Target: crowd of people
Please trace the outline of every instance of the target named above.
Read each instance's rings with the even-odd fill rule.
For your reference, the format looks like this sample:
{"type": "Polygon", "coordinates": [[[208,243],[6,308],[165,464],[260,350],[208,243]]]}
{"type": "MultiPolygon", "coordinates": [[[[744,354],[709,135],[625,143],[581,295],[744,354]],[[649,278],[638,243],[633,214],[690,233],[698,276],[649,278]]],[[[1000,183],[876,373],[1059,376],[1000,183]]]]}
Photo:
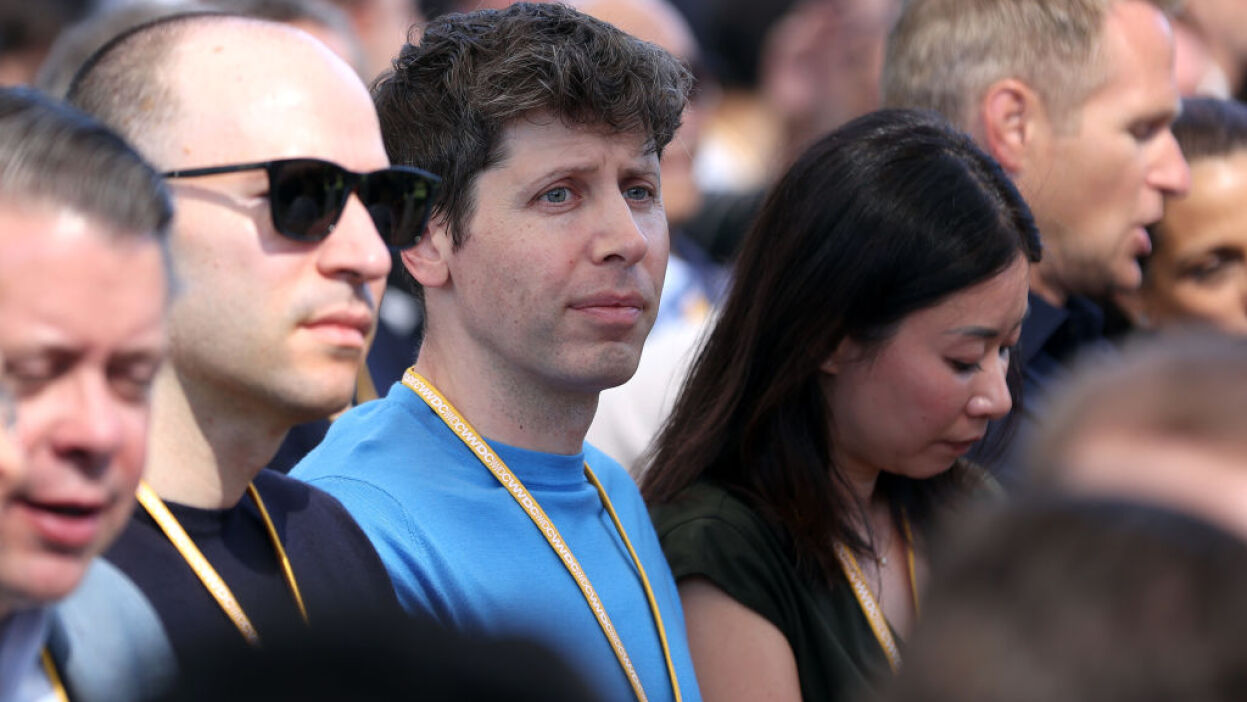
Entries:
{"type": "Polygon", "coordinates": [[[1247,597],[1247,214],[1247,105],[1247,20],[1211,0],[574,0],[567,3],[470,0],[60,0],[0,6],[0,385],[0,702],[268,699],[815,700],[1237,700],[1247,698],[1247,597]]]}

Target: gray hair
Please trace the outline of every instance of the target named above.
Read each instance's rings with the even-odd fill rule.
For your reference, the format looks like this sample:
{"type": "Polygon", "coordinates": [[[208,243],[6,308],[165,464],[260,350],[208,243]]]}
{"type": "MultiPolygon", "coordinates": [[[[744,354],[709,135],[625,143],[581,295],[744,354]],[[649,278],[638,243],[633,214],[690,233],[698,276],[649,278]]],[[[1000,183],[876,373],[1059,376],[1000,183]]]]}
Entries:
{"type": "MultiPolygon", "coordinates": [[[[1036,91],[1056,123],[1061,125],[1107,77],[1100,56],[1101,35],[1109,9],[1120,0],[909,0],[889,37],[882,79],[883,99],[886,106],[932,109],[964,130],[974,130],[974,110],[988,87],[1001,79],[1016,78],[1036,91]]],[[[1145,0],[1167,14],[1173,13],[1180,0],[1145,0]]]]}
{"type": "Polygon", "coordinates": [[[107,225],[119,234],[149,236],[164,242],[173,212],[170,197],[162,178],[135,150],[113,131],[97,120],[28,88],[2,88],[0,92],[0,201],[19,204],[47,204],[65,206],[107,225]]]}

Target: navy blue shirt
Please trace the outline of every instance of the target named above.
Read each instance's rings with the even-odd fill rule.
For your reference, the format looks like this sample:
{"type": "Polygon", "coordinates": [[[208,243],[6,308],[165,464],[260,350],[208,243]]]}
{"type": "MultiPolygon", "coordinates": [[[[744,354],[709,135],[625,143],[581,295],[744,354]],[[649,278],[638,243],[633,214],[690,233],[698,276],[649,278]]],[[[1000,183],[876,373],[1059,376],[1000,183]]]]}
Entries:
{"type": "MultiPolygon", "coordinates": [[[[347,616],[353,611],[384,616],[402,616],[389,576],[366,536],[336,498],[306,484],[270,470],[262,470],[254,481],[287,553],[312,624],[347,616]]],[[[105,557],[132,579],[150,600],[166,629],[176,654],[185,666],[207,650],[245,646],[244,639],[163,532],[142,507],[138,507],[121,537],[107,552],[105,557]]],[[[261,642],[269,635],[304,626],[266,530],[253,501],[245,495],[234,508],[222,510],[200,509],[169,502],[167,506],[229,587],[258,632],[261,642]]]]}
{"type": "Polygon", "coordinates": [[[1079,296],[1071,296],[1064,307],[1056,307],[1032,291],[1029,295],[1029,312],[1022,326],[1016,359],[1020,362],[1022,373],[1022,401],[1006,418],[992,423],[983,446],[998,445],[987,453],[979,451],[971,457],[987,467],[1006,488],[1016,486],[1024,477],[1026,443],[1044,419],[1052,390],[1067,377],[1076,358],[1085,352],[1111,350],[1113,345],[1104,337],[1104,314],[1092,300],[1079,296]],[[1010,421],[1017,423],[1012,433],[1006,434],[1005,428],[1010,421]]]}

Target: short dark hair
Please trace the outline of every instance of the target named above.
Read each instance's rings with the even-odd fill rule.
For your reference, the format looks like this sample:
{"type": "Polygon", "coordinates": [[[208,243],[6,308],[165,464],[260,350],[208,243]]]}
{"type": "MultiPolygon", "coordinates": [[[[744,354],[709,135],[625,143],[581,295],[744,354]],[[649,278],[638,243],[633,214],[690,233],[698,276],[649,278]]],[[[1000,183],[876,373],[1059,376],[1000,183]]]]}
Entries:
{"type": "Polygon", "coordinates": [[[1247,105],[1234,100],[1201,97],[1183,99],[1181,113],[1172,125],[1172,130],[1185,158],[1190,162],[1205,158],[1228,156],[1238,151],[1247,149],[1247,105]]]}
{"type": "MultiPolygon", "coordinates": [[[[1028,207],[1001,168],[969,139],[933,113],[885,109],[859,118],[823,138],[800,157],[772,190],[742,247],[730,295],[658,439],[652,463],[643,480],[643,493],[651,502],[669,502],[700,477],[729,489],[788,536],[797,563],[835,579],[840,571],[832,547],[834,539],[864,550],[864,541],[851,526],[861,507],[841,495],[847,480],[833,463],[828,428],[832,423],[821,382],[821,366],[847,337],[874,347],[891,336],[901,319],[1004,271],[1019,259],[1038,260],[1041,244],[1028,207]]],[[[878,484],[895,510],[904,509],[920,530],[929,525],[942,499],[964,494],[974,473],[960,464],[940,476],[922,481],[882,474],[878,484]]],[[[1017,378],[1013,371],[1011,389],[1016,396],[1017,378]]]]}
{"type": "Polygon", "coordinates": [[[170,197],[162,178],[137,152],[118,135],[96,119],[28,88],[2,88],[0,92],[0,200],[10,204],[48,204],[67,207],[107,225],[120,234],[139,234],[164,240],[173,212],[170,197]]]}
{"type": "Polygon", "coordinates": [[[936,564],[922,616],[908,645],[903,668],[891,691],[880,698],[888,702],[983,702],[996,701],[1136,702],[1169,700],[1236,701],[1247,696],[1247,600],[1241,593],[1247,578],[1247,543],[1195,519],[1153,507],[1117,502],[1043,498],[1013,503],[991,517],[968,524],[955,552],[936,564]]]}
{"type": "Polygon", "coordinates": [[[443,180],[433,204],[433,215],[444,219],[457,246],[466,238],[466,222],[473,209],[475,182],[480,172],[500,162],[503,130],[518,118],[546,111],[570,124],[596,125],[617,133],[636,132],[645,135],[649,149],[660,154],[678,128],[692,81],[689,71],[665,50],[627,35],[611,25],[561,4],[517,3],[505,9],[443,16],[427,24],[419,44],[408,44],[373,89],[386,149],[393,163],[421,167],[440,175],[443,180]]]}

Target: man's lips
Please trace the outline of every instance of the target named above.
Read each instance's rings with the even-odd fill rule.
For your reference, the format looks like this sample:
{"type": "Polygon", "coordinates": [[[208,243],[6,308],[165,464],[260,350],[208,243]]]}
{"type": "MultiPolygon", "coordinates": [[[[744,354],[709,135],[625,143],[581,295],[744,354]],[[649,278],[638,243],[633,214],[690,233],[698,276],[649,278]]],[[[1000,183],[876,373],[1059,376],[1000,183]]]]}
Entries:
{"type": "Polygon", "coordinates": [[[56,548],[71,551],[81,550],[90,546],[96,541],[101,527],[102,517],[110,503],[106,500],[94,499],[43,499],[21,498],[10,504],[10,508],[16,511],[19,517],[29,522],[42,541],[56,548]]]}
{"type": "Polygon", "coordinates": [[[363,348],[375,321],[370,311],[365,309],[348,309],[325,313],[304,322],[302,326],[335,345],[363,348]]]}
{"type": "Polygon", "coordinates": [[[578,299],[569,306],[573,309],[586,314],[603,323],[613,325],[632,325],[640,318],[647,305],[644,296],[635,292],[605,292],[578,299]]]}

